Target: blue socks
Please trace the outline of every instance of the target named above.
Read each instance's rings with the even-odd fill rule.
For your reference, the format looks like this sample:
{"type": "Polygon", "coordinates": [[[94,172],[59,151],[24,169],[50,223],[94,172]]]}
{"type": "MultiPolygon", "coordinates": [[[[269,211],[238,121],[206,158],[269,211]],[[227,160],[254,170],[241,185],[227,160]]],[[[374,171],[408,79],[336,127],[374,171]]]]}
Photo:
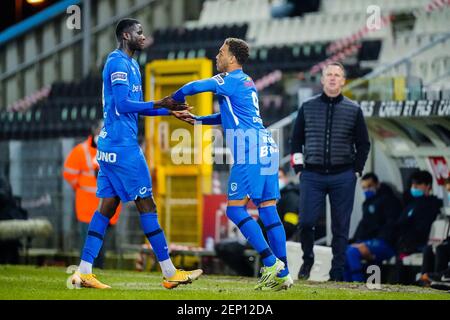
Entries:
{"type": "Polygon", "coordinates": [[[277,258],[284,262],[285,266],[285,269],[279,272],[278,275],[279,277],[283,277],[289,274],[286,253],[286,236],[284,228],[277,211],[276,206],[268,206],[259,208],[259,215],[265,227],[270,247],[277,258]]]}
{"type": "Polygon", "coordinates": [[[276,258],[273,254],[266,241],[264,237],[261,229],[257,222],[247,213],[245,206],[228,206],[226,213],[229,219],[235,223],[245,237],[256,251],[260,254],[262,261],[265,266],[272,266],[276,262],[276,258]]]}
{"type": "Polygon", "coordinates": [[[159,262],[169,259],[169,255],[167,243],[163,231],[159,225],[156,213],[142,213],[140,217],[141,226],[152,247],[159,262]]]}
{"type": "Polygon", "coordinates": [[[97,211],[96,211],[93,216],[91,221],[89,225],[88,233],[82,253],[81,260],[88,262],[93,265],[94,260],[98,255],[103,243],[103,238],[110,221],[109,219],[97,211]]]}
{"type": "Polygon", "coordinates": [[[346,252],[346,265],[345,276],[347,281],[365,282],[364,281],[364,277],[362,271],[361,254],[358,248],[352,246],[348,246],[346,252]]]}

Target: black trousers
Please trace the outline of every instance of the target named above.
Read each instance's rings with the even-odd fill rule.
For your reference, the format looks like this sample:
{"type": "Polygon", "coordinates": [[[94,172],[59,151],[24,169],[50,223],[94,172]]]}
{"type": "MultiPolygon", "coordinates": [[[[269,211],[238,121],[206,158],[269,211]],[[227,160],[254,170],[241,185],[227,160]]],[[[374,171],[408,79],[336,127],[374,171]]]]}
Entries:
{"type": "Polygon", "coordinates": [[[313,251],[315,226],[318,218],[321,213],[325,212],[325,208],[326,195],[329,195],[331,208],[332,250],[333,256],[330,277],[332,280],[343,281],[344,278],[345,256],[348,240],[351,214],[353,209],[355,188],[357,179],[354,171],[352,169],[341,173],[325,175],[310,171],[304,170],[300,176],[300,201],[299,206],[300,228],[300,240],[303,252],[303,263],[312,266],[314,263],[314,255],[313,251]]]}

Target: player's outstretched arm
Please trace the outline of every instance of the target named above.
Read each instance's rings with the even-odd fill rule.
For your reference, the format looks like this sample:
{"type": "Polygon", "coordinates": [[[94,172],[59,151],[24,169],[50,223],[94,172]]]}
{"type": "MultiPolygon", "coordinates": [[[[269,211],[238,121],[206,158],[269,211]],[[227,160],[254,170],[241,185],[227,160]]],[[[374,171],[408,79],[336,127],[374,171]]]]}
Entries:
{"type": "Polygon", "coordinates": [[[156,109],[148,109],[138,113],[140,114],[138,115],[149,116],[167,116],[171,114],[171,111],[165,108],[160,108],[156,109]]]}
{"type": "Polygon", "coordinates": [[[186,111],[187,112],[192,109],[192,107],[188,107],[186,110],[180,111],[176,111],[170,110],[166,108],[150,109],[148,109],[142,112],[139,112],[139,115],[148,116],[165,116],[172,115],[176,116],[177,113],[186,111]]]}
{"type": "MultiPolygon", "coordinates": [[[[129,99],[128,96],[129,86],[120,84],[112,87],[112,91],[117,111],[122,114],[129,113],[138,113],[144,115],[158,115],[171,114],[166,111],[158,109],[164,108],[164,107],[160,100],[153,102],[152,101],[148,102],[134,101],[129,99]]],[[[184,103],[176,103],[174,107],[184,110],[189,107],[184,103]]]]}
{"type": "Polygon", "coordinates": [[[220,113],[216,113],[214,114],[213,114],[205,116],[196,116],[195,118],[196,122],[195,120],[196,125],[198,123],[204,125],[218,125],[222,124],[221,118],[221,114],[220,113]]]}
{"type": "Polygon", "coordinates": [[[191,108],[183,101],[184,102],[175,101],[171,96],[167,96],[162,99],[154,102],[154,108],[165,108],[169,110],[174,111],[190,110],[191,108]]]}
{"type": "Polygon", "coordinates": [[[208,79],[199,80],[190,82],[182,87],[173,94],[172,93],[172,97],[175,101],[180,102],[184,102],[186,96],[189,96],[204,92],[216,92],[216,85],[217,85],[216,81],[211,78],[208,79]]]}

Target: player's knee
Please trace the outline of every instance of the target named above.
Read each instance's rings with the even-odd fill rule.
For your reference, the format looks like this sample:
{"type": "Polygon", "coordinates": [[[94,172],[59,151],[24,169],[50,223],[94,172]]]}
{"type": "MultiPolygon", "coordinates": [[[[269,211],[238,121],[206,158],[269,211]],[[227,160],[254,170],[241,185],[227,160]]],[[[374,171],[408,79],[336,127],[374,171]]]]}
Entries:
{"type": "Polygon", "coordinates": [[[141,214],[151,212],[156,213],[157,209],[156,205],[152,197],[147,197],[149,198],[138,198],[135,202],[138,210],[141,214]]]}
{"type": "Polygon", "coordinates": [[[111,209],[107,210],[106,210],[103,212],[101,214],[109,219],[110,219],[114,216],[115,212],[115,210],[111,209]]]}
{"type": "Polygon", "coordinates": [[[243,199],[241,200],[228,200],[228,206],[246,206],[248,202],[248,200],[247,199],[243,199]]]}
{"type": "Polygon", "coordinates": [[[277,211],[275,206],[267,206],[263,207],[259,207],[259,216],[263,223],[266,228],[270,226],[274,227],[282,225],[282,223],[279,215],[277,211]]]}
{"type": "Polygon", "coordinates": [[[262,208],[272,206],[276,206],[276,200],[270,200],[262,202],[261,202],[259,206],[259,208],[262,208]]]}
{"type": "Polygon", "coordinates": [[[99,206],[98,210],[101,214],[109,219],[113,217],[120,202],[118,199],[114,198],[106,198],[101,200],[99,206]]]}

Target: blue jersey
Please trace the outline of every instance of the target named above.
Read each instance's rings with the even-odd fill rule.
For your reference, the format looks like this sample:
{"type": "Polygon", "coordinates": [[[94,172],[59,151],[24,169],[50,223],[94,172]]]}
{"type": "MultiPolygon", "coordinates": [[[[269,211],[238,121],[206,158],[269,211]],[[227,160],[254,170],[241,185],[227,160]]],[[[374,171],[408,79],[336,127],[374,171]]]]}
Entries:
{"type": "Polygon", "coordinates": [[[178,101],[184,101],[185,96],[207,91],[215,93],[218,97],[220,108],[220,112],[212,115],[196,117],[196,121],[201,121],[202,124],[222,124],[225,132],[227,144],[233,154],[234,163],[231,169],[228,185],[228,200],[240,200],[249,196],[256,205],[268,200],[274,200],[279,198],[278,176],[279,156],[278,149],[270,133],[263,125],[259,111],[257,91],[251,78],[240,69],[227,73],[223,73],[208,79],[190,82],[173,94],[173,98],[178,101]]]}
{"type": "Polygon", "coordinates": [[[224,73],[216,75],[209,79],[191,82],[180,89],[172,96],[176,101],[184,101],[185,96],[207,91],[213,92],[217,95],[220,107],[220,113],[202,117],[196,117],[196,121],[202,121],[203,124],[222,124],[226,134],[227,144],[233,143],[233,147],[230,148],[233,153],[235,163],[242,163],[250,161],[248,154],[254,152],[257,157],[262,157],[268,154],[279,152],[270,132],[264,127],[260,115],[257,91],[252,79],[240,69],[228,73],[224,73]],[[243,158],[244,154],[238,154],[237,149],[242,147],[245,148],[246,158],[243,158]]]}
{"type": "Polygon", "coordinates": [[[141,79],[138,63],[119,49],[110,53],[104,67],[103,74],[103,91],[104,125],[99,136],[98,144],[97,157],[100,167],[97,182],[97,197],[104,198],[119,196],[122,201],[130,201],[151,196],[152,192],[151,180],[147,164],[143,153],[138,144],[138,119],[139,115],[153,116],[158,115],[168,115],[169,111],[163,108],[155,110],[153,102],[143,102],[141,79]]]}
{"type": "Polygon", "coordinates": [[[220,108],[220,113],[204,117],[198,117],[198,120],[205,120],[205,124],[222,124],[224,129],[241,129],[245,130],[250,129],[265,130],[260,116],[257,91],[252,79],[241,70],[243,69],[238,69],[228,73],[224,73],[216,75],[209,79],[194,81],[189,83],[178,90],[173,96],[174,100],[183,101],[185,96],[207,91],[214,92],[218,97],[220,108]]]}
{"type": "Polygon", "coordinates": [[[215,83],[215,91],[220,106],[221,122],[224,129],[243,129],[241,130],[253,129],[266,131],[263,125],[260,115],[257,91],[252,79],[240,69],[228,73],[219,74],[211,78],[215,83]]]}
{"type": "Polygon", "coordinates": [[[113,93],[113,87],[119,85],[124,85],[128,87],[127,98],[132,101],[143,101],[141,76],[138,63],[127,55],[122,50],[117,49],[110,53],[105,64],[103,71],[103,99],[104,121],[104,127],[100,135],[99,142],[99,147],[104,148],[111,146],[124,146],[137,145],[138,125],[138,113],[123,113],[119,112],[120,108],[116,103],[113,93]]]}

